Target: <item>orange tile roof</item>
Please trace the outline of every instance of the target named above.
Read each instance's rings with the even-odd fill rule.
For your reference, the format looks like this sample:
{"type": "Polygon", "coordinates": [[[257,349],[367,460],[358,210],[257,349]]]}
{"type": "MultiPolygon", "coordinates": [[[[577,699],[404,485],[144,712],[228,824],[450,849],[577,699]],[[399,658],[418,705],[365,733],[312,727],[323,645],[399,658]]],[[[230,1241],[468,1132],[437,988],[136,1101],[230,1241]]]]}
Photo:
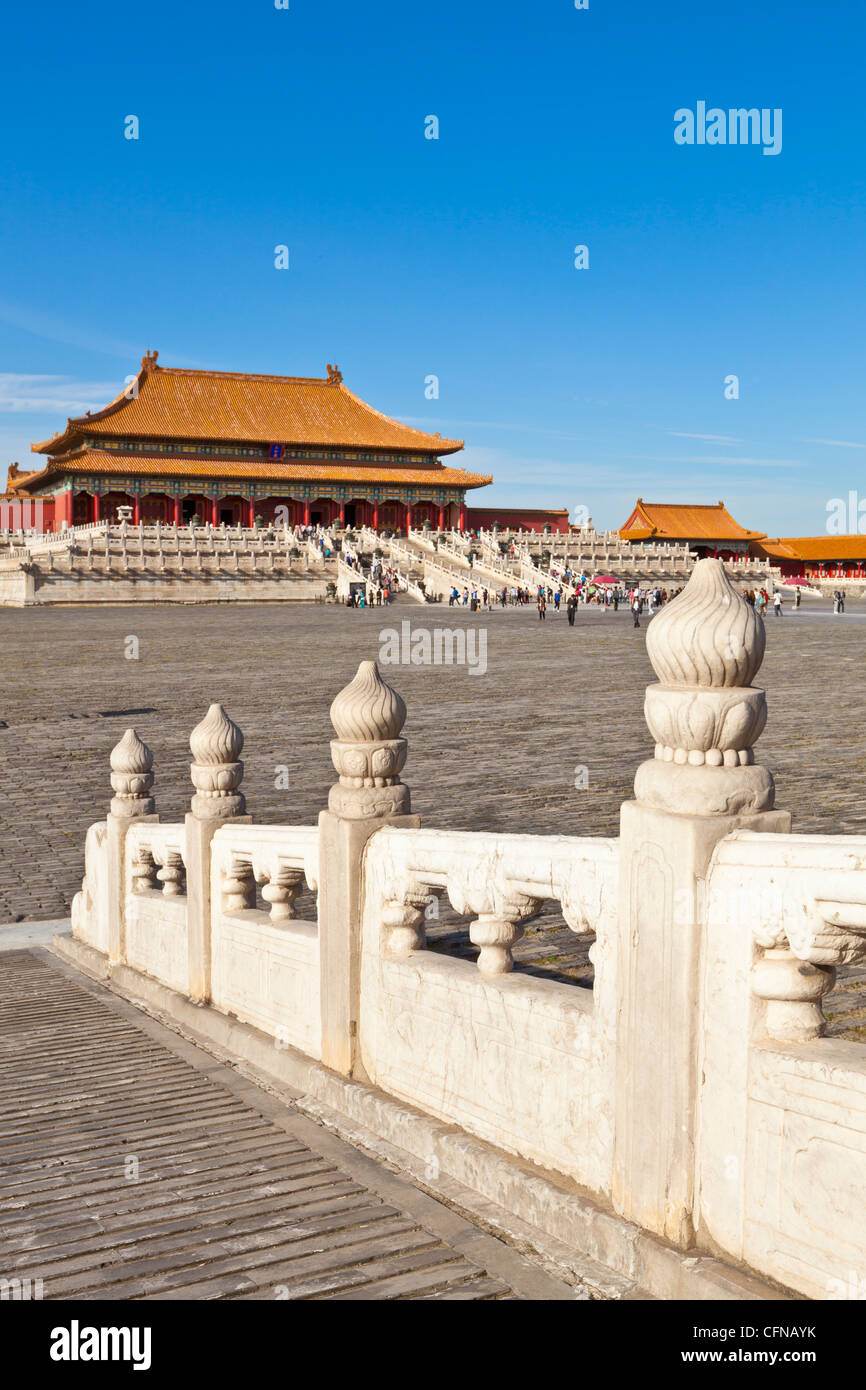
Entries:
{"type": "Polygon", "coordinates": [[[328,378],[309,378],[158,367],[155,353],[145,356],[134,386],[129,386],[102,410],[68,420],[66,429],[52,439],[32,444],[33,452],[55,454],[66,452],[83,436],[118,435],[134,438],[187,439],[421,451],[436,454],[454,453],[463,448],[463,441],[448,439],[406,426],[368,405],[342,384],[342,375],[336,367],[329,367],[328,378]]]}
{"type": "Polygon", "coordinates": [[[779,541],[762,540],[754,543],[754,550],[760,555],[772,560],[781,560],[786,561],[797,560],[801,558],[791,546],[779,541]]]}
{"type": "Polygon", "coordinates": [[[779,538],[770,542],[764,542],[762,548],[782,559],[791,559],[816,562],[849,559],[866,560],[866,534],[825,535],[816,536],[779,538]]]}
{"type": "Polygon", "coordinates": [[[721,501],[716,504],[664,504],[646,503],[639,497],[632,515],[620,530],[620,535],[626,539],[706,540],[711,541],[757,539],[766,534],[761,532],[748,530],[735,521],[721,501]]]}
{"type": "Polygon", "coordinates": [[[52,459],[40,473],[27,475],[24,486],[42,486],[55,476],[73,473],[156,476],[165,477],[237,478],[243,480],[322,481],[366,484],[375,486],[416,484],[434,487],[475,488],[492,483],[492,476],[476,474],[442,465],[408,467],[321,462],[312,463],[296,460],[280,462],[263,459],[226,459],[214,456],[174,455],[136,455],[114,450],[81,449],[61,457],[52,459]]]}
{"type": "Polygon", "coordinates": [[[13,495],[18,488],[25,487],[29,481],[40,471],[38,470],[22,471],[16,462],[8,466],[7,479],[7,496],[13,495]]]}

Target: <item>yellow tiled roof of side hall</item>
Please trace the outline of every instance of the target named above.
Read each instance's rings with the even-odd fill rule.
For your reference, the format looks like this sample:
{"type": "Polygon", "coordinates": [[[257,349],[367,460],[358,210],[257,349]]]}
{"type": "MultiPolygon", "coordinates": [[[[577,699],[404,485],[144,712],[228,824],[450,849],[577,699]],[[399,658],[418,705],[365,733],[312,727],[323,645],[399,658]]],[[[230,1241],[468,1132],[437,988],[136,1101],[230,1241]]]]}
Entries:
{"type": "Polygon", "coordinates": [[[706,539],[713,540],[736,539],[757,539],[766,533],[746,529],[734,519],[720,500],[717,504],[670,504],[648,503],[639,497],[632,514],[620,530],[620,535],[627,539],[706,539]]]}
{"type": "Polygon", "coordinates": [[[330,366],[326,378],[304,378],[157,366],[155,353],[145,355],[134,387],[128,387],[102,410],[68,420],[66,428],[51,439],[32,444],[33,452],[53,454],[65,453],[79,435],[121,435],[144,438],[189,439],[423,451],[434,454],[453,453],[463,448],[463,442],[418,430],[392,419],[360,399],[343,384],[339,369],[330,366]]]}

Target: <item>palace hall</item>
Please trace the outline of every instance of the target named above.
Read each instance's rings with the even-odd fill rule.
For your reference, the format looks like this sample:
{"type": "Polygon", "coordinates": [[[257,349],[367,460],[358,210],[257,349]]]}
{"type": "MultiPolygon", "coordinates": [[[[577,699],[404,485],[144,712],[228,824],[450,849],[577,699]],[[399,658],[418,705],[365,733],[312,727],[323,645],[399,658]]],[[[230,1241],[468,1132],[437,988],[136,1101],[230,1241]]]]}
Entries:
{"type": "Polygon", "coordinates": [[[341,523],[404,531],[428,522],[441,528],[465,526],[467,490],[487,485],[493,478],[443,464],[440,457],[460,452],[464,443],[405,426],[370,406],[347,388],[337,367],[329,365],[325,379],[163,367],[156,352],[148,352],[131,384],[105,408],[71,420],[53,438],[31,445],[33,452],[46,456],[44,467],[31,473],[10,468],[7,498],[43,500],[54,528],[101,520],[116,521],[118,505],[130,506],[134,522],[186,524],[194,516],[204,523],[252,526],[259,516],[266,525],[280,506],[289,525],[341,523]]]}
{"type": "Polygon", "coordinates": [[[620,536],[625,540],[651,543],[674,542],[685,544],[701,558],[712,557],[730,560],[750,554],[755,543],[766,539],[766,532],[746,529],[732,517],[722,500],[715,504],[672,504],[648,503],[638,497],[634,510],[620,529],[620,536]]]}

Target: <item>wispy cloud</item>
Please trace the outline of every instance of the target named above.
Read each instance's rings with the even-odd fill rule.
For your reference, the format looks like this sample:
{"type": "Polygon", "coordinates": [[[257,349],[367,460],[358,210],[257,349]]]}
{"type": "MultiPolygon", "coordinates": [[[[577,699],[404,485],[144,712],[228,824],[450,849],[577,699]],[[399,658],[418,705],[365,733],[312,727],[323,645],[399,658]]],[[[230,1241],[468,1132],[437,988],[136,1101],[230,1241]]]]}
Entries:
{"type": "Polygon", "coordinates": [[[834,447],[864,450],[866,448],[866,443],[846,441],[830,439],[817,438],[804,440],[808,443],[834,447]]]}
{"type": "Polygon", "coordinates": [[[732,445],[744,443],[742,439],[732,437],[709,434],[693,433],[674,431],[667,431],[666,433],[674,437],[691,439],[695,439],[703,441],[732,445]]]}
{"type": "Polygon", "coordinates": [[[94,351],[136,361],[143,351],[143,347],[107,335],[100,331],[81,327],[27,306],[22,306],[6,301],[0,301],[0,322],[43,339],[70,346],[78,350],[94,351]]]}
{"type": "Polygon", "coordinates": [[[683,457],[631,455],[624,455],[629,459],[645,462],[661,463],[670,466],[684,465],[697,466],[722,466],[726,471],[730,471],[741,465],[749,467],[788,468],[801,468],[806,465],[801,461],[789,459],[775,459],[747,456],[689,456],[683,457]]]}
{"type": "Polygon", "coordinates": [[[0,373],[0,413],[38,413],[53,412],[74,415],[101,408],[118,395],[125,388],[122,382],[79,382],[60,375],[0,373]]]}

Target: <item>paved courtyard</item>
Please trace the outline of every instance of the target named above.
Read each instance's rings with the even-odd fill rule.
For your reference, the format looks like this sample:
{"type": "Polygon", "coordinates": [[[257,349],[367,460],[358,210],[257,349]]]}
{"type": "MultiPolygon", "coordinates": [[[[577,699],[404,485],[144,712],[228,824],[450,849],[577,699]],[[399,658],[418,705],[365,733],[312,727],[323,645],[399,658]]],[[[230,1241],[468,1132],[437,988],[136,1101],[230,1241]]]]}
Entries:
{"type": "MultiPolygon", "coordinates": [[[[212,700],[220,700],[244,730],[247,808],[258,822],[312,823],[331,786],[329,703],[363,659],[377,656],[384,627],[475,625],[487,631],[486,674],[457,667],[382,667],[408,704],[409,757],[405,774],[416,810],[428,826],[538,833],[617,834],[619,804],[630,795],[635,768],[652,750],[642,715],[643,689],[654,678],[640,633],[625,612],[582,611],[573,630],[561,613],[540,624],[533,608],[484,614],[400,602],[386,612],[327,606],[152,607],[0,610],[0,721],[0,881],[0,922],[65,916],[82,877],[85,828],[105,813],[110,795],[108,752],[132,723],[155,753],[157,809],[165,820],[182,818],[190,797],[188,736],[212,700]],[[135,637],[139,659],[126,657],[135,637]]],[[[767,655],[758,681],[767,689],[770,714],[758,755],[776,775],[778,805],[792,810],[797,832],[866,834],[866,727],[863,692],[866,605],[852,604],[844,617],[833,617],[829,602],[806,602],[799,613],[767,621],[767,655]]],[[[551,911],[531,925],[519,950],[521,967],[590,983],[584,947],[551,911]]],[[[850,972],[827,1003],[834,1033],[866,1039],[866,971],[850,972]]],[[[438,948],[466,950],[465,925],[445,910],[430,930],[438,948]]]]}
{"type": "Polygon", "coordinates": [[[0,1078],[0,1140],[3,1149],[4,1202],[0,1220],[0,1266],[5,1280],[22,1279],[45,1300],[286,1299],[488,1301],[573,1299],[576,1291],[434,1198],[306,1117],[278,1090],[263,1088],[44,952],[3,951],[0,944],[0,1053],[6,1062],[0,1078]]]}

